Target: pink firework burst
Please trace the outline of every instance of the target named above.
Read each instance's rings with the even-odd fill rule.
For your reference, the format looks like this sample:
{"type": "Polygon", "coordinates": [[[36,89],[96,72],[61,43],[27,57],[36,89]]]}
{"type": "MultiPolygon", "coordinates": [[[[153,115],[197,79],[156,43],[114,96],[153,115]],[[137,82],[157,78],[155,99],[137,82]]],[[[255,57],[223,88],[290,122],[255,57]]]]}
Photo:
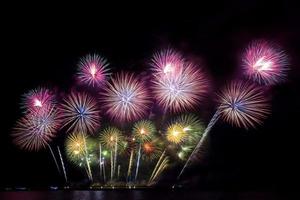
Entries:
{"type": "Polygon", "coordinates": [[[154,54],[151,60],[150,64],[152,68],[153,73],[157,76],[161,76],[159,77],[164,78],[173,77],[178,75],[181,73],[181,69],[184,62],[184,59],[182,55],[178,52],[172,49],[166,49],[161,51],[154,54]]]}
{"type": "Polygon", "coordinates": [[[135,120],[145,116],[151,102],[148,92],[145,87],[143,83],[138,80],[133,74],[125,73],[120,73],[115,76],[107,86],[103,95],[103,106],[110,117],[114,120],[122,121],[122,122],[135,120]]]}
{"type": "Polygon", "coordinates": [[[80,60],[78,67],[79,67],[78,76],[78,78],[79,82],[93,87],[97,86],[101,86],[105,81],[107,76],[110,74],[109,71],[108,64],[107,60],[95,54],[91,55],[88,55],[80,60]]]}
{"type": "Polygon", "coordinates": [[[71,92],[71,94],[66,97],[60,108],[62,121],[64,127],[68,127],[67,131],[90,133],[93,134],[100,125],[100,110],[97,104],[97,101],[92,97],[85,93],[71,92]]]}
{"type": "Polygon", "coordinates": [[[36,112],[40,111],[42,112],[46,112],[49,107],[49,106],[53,106],[55,103],[55,96],[51,90],[44,88],[41,87],[41,88],[34,89],[25,94],[24,95],[23,99],[22,106],[25,110],[25,113],[30,112],[36,112]]]}
{"type": "Polygon", "coordinates": [[[227,86],[224,91],[220,93],[219,97],[220,104],[219,111],[223,119],[233,125],[246,128],[253,127],[257,124],[261,124],[262,122],[270,112],[270,107],[267,99],[264,95],[264,92],[258,87],[253,84],[247,83],[238,82],[234,82],[227,86]]]}
{"type": "Polygon", "coordinates": [[[18,121],[14,129],[12,134],[14,143],[22,149],[30,151],[36,151],[40,149],[45,147],[53,138],[56,134],[60,127],[61,123],[58,110],[51,106],[46,106],[41,113],[41,111],[28,113],[18,121]]]}
{"type": "Polygon", "coordinates": [[[285,79],[288,67],[287,57],[283,50],[272,44],[266,41],[253,41],[248,47],[245,51],[242,58],[243,66],[245,75],[249,78],[259,83],[259,84],[272,85],[280,82],[285,79]]]}
{"type": "Polygon", "coordinates": [[[152,84],[153,92],[158,104],[166,110],[170,110],[172,112],[178,112],[183,110],[187,110],[195,107],[200,101],[204,94],[207,90],[208,86],[208,82],[205,77],[205,75],[201,69],[196,65],[192,63],[188,62],[182,62],[176,66],[176,74],[168,76],[162,76],[154,72],[153,75],[152,84]]]}

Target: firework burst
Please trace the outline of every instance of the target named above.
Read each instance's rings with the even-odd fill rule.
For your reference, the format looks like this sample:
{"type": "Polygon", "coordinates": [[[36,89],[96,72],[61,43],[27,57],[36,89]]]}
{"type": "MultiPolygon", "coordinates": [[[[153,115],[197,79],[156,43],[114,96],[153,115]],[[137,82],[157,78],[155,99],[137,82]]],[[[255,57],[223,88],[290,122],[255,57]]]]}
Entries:
{"type": "Polygon", "coordinates": [[[150,64],[155,75],[160,77],[162,78],[166,78],[176,76],[181,72],[182,65],[183,65],[185,61],[182,55],[178,52],[172,49],[166,49],[161,51],[154,54],[151,60],[150,64]]]}
{"type": "Polygon", "coordinates": [[[14,143],[22,149],[30,151],[36,151],[46,146],[52,140],[56,133],[59,129],[61,124],[61,120],[59,118],[59,111],[52,106],[46,106],[43,108],[43,112],[32,112],[28,113],[18,121],[13,131],[14,143]]]}
{"type": "Polygon", "coordinates": [[[253,127],[257,124],[261,124],[262,122],[270,112],[269,107],[268,101],[262,90],[258,87],[252,84],[239,82],[234,82],[227,86],[223,92],[219,95],[220,99],[219,100],[220,102],[219,111],[223,119],[233,125],[246,128],[253,127]]]}
{"type": "Polygon", "coordinates": [[[192,114],[185,114],[176,118],[169,126],[167,130],[167,139],[171,144],[175,144],[177,146],[171,146],[173,154],[175,151],[176,155],[176,158],[183,160],[187,159],[187,157],[192,151],[200,139],[202,135],[204,130],[202,122],[200,121],[198,117],[192,114]]]}
{"type": "Polygon", "coordinates": [[[142,146],[142,155],[143,159],[151,161],[155,159],[159,158],[162,152],[162,146],[160,142],[157,139],[155,140],[145,142],[142,146]]]}
{"type": "Polygon", "coordinates": [[[126,73],[116,74],[116,77],[112,78],[112,82],[107,84],[109,85],[105,89],[106,92],[103,95],[103,106],[106,110],[107,114],[114,120],[123,121],[121,122],[127,121],[131,121],[143,117],[146,113],[149,107],[150,99],[149,95],[143,83],[133,76],[133,74],[126,73]]]}
{"type": "Polygon", "coordinates": [[[253,41],[245,51],[242,59],[244,71],[245,75],[251,79],[261,84],[270,85],[276,84],[284,79],[286,75],[288,67],[287,57],[283,50],[270,43],[266,41],[253,41]]]}
{"type": "Polygon", "coordinates": [[[151,121],[147,120],[142,120],[140,121],[135,123],[133,127],[133,137],[140,143],[144,143],[146,141],[150,141],[153,136],[156,130],[155,126],[154,125],[151,121]]]}
{"type": "Polygon", "coordinates": [[[91,55],[89,54],[81,59],[78,65],[79,68],[78,73],[78,78],[79,82],[93,87],[98,86],[100,86],[105,82],[106,78],[110,73],[109,74],[108,64],[107,60],[95,54],[91,55]]]}
{"type": "Polygon", "coordinates": [[[115,147],[116,142],[119,148],[124,149],[124,137],[122,134],[122,132],[118,129],[114,127],[107,127],[109,128],[105,128],[100,134],[100,142],[104,147],[108,149],[112,149],[115,148],[115,147]]]}
{"type": "Polygon", "coordinates": [[[33,113],[40,112],[46,112],[49,107],[50,106],[54,106],[55,104],[55,97],[53,93],[53,92],[48,89],[42,87],[35,89],[31,90],[27,93],[23,95],[22,109],[23,108],[25,109],[25,113],[30,112],[35,112],[33,113]]]}
{"type": "Polygon", "coordinates": [[[63,104],[61,106],[61,117],[64,125],[62,126],[66,126],[68,127],[67,131],[79,132],[92,133],[99,127],[100,123],[100,111],[97,104],[96,100],[85,93],[83,93],[71,92],[71,94],[67,96],[64,100],[63,104]]]}
{"type": "Polygon", "coordinates": [[[96,142],[90,138],[85,134],[81,133],[73,133],[68,136],[68,137],[66,141],[66,152],[70,161],[71,161],[78,166],[85,166],[86,160],[85,161],[86,157],[89,163],[90,164],[96,164],[97,162],[97,157],[95,151],[96,142]]]}
{"type": "Polygon", "coordinates": [[[66,141],[66,152],[68,156],[69,159],[76,164],[78,164],[78,161],[82,159],[81,158],[85,156],[85,142],[87,138],[88,137],[84,134],[78,133],[73,133],[69,135],[66,141]]]}
{"type": "MultiPolygon", "coordinates": [[[[154,68],[152,83],[153,93],[155,98],[160,106],[165,110],[169,110],[172,112],[178,112],[183,110],[187,110],[195,107],[199,102],[204,95],[207,90],[207,81],[203,72],[199,67],[192,63],[188,62],[181,62],[176,65],[175,73],[168,72],[167,76],[162,76],[156,72],[157,68],[154,68]]],[[[173,69],[172,67],[167,71],[172,71],[173,69]]]]}

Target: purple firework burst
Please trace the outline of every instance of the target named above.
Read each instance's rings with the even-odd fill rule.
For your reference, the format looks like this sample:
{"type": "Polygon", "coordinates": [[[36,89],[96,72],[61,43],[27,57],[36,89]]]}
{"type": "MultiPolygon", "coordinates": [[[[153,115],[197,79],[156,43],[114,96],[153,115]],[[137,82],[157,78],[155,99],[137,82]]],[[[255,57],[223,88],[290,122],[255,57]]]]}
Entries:
{"type": "Polygon", "coordinates": [[[107,114],[114,120],[118,120],[123,122],[126,121],[130,121],[138,119],[144,117],[149,107],[150,102],[151,103],[149,95],[143,83],[138,80],[133,74],[125,73],[120,73],[115,76],[107,86],[103,95],[102,102],[107,114]]]}
{"type": "Polygon", "coordinates": [[[285,79],[288,68],[287,56],[284,51],[277,47],[277,46],[266,41],[253,41],[248,47],[245,51],[242,60],[243,64],[244,72],[246,76],[260,84],[271,85],[278,83],[285,79]]]}
{"type": "Polygon", "coordinates": [[[32,151],[32,150],[36,151],[46,146],[53,138],[59,129],[61,124],[61,121],[59,117],[59,111],[52,106],[45,106],[42,112],[41,111],[37,112],[32,112],[28,113],[18,121],[14,129],[12,134],[14,143],[22,149],[32,151]]]}
{"type": "Polygon", "coordinates": [[[106,81],[106,77],[110,74],[109,71],[108,64],[107,60],[95,54],[91,55],[88,55],[82,58],[79,63],[78,66],[79,67],[78,74],[78,78],[79,82],[93,87],[100,86],[106,81]]]}
{"type": "Polygon", "coordinates": [[[157,68],[154,67],[154,71],[153,75],[152,84],[153,92],[158,104],[163,108],[172,112],[177,112],[190,109],[195,107],[199,103],[201,99],[204,95],[208,88],[208,83],[202,70],[196,65],[192,63],[188,62],[181,62],[176,64],[176,68],[169,68],[169,74],[164,76],[156,72],[157,68]],[[173,74],[172,69],[177,71],[173,74]]]}
{"type": "Polygon", "coordinates": [[[267,116],[270,112],[270,107],[267,99],[260,87],[253,84],[240,82],[234,82],[227,86],[224,91],[220,93],[219,97],[220,104],[219,111],[223,119],[233,125],[246,128],[253,127],[257,124],[261,124],[262,122],[267,116]]]}
{"type": "Polygon", "coordinates": [[[97,101],[92,97],[85,93],[71,92],[72,93],[65,98],[63,103],[60,108],[61,112],[61,116],[64,127],[68,127],[67,131],[78,132],[90,133],[94,133],[96,129],[100,126],[100,110],[97,104],[97,101]]]}
{"type": "Polygon", "coordinates": [[[48,108],[54,105],[55,103],[55,96],[51,90],[41,87],[40,88],[34,89],[29,91],[28,93],[24,94],[23,98],[22,107],[25,109],[25,113],[30,112],[47,112],[48,108]]]}

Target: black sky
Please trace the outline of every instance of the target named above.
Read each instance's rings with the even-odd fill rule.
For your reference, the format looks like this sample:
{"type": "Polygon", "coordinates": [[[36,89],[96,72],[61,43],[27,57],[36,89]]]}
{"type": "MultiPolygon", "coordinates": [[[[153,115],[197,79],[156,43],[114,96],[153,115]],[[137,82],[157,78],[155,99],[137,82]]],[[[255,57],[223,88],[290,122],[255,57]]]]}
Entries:
{"type": "MultiPolygon", "coordinates": [[[[164,47],[172,46],[188,55],[201,58],[214,84],[214,89],[218,89],[226,82],[233,78],[240,62],[239,57],[242,50],[252,39],[267,39],[277,42],[286,50],[290,57],[291,69],[287,82],[272,89],[272,116],[267,119],[264,126],[249,131],[233,128],[221,122],[212,130],[211,149],[207,164],[197,166],[191,170],[186,179],[200,188],[266,189],[295,188],[292,182],[298,176],[299,144],[299,132],[296,128],[299,122],[300,102],[299,94],[300,54],[299,7],[289,1],[279,2],[249,1],[238,2],[185,5],[177,4],[173,7],[160,5],[153,2],[145,3],[138,8],[122,5],[87,5],[74,8],[70,6],[64,7],[57,5],[41,5],[37,8],[26,5],[10,6],[3,18],[2,35],[1,91],[2,111],[0,142],[1,157],[0,186],[27,185],[39,186],[53,184],[63,181],[58,175],[47,151],[36,153],[25,153],[19,150],[11,143],[10,133],[15,121],[22,115],[19,108],[20,96],[30,89],[43,85],[61,88],[66,91],[74,82],[73,77],[78,59],[88,53],[99,53],[108,58],[114,70],[130,70],[138,73],[145,69],[147,61],[154,51],[164,47]]],[[[208,108],[204,115],[204,121],[208,122],[214,108],[208,108]]],[[[172,177],[165,177],[166,184],[172,177]]]]}

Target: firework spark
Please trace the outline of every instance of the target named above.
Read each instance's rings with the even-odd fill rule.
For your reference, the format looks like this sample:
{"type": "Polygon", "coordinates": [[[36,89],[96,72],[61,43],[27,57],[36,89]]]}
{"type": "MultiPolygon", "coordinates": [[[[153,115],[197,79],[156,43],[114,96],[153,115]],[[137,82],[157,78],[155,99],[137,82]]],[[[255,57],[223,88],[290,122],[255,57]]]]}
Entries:
{"type": "Polygon", "coordinates": [[[165,110],[169,110],[172,112],[178,112],[183,110],[187,110],[195,107],[199,102],[204,95],[207,90],[208,83],[203,72],[199,67],[194,64],[190,62],[179,62],[172,68],[168,65],[164,67],[169,69],[168,70],[164,70],[166,74],[159,73],[157,67],[152,67],[153,72],[152,87],[154,96],[160,106],[165,110]]]}
{"type": "Polygon", "coordinates": [[[28,113],[18,121],[13,131],[14,143],[22,149],[30,151],[36,151],[46,146],[52,140],[56,133],[59,129],[61,124],[61,120],[59,118],[59,111],[52,106],[47,106],[43,108],[43,112],[32,112],[28,113]]]}
{"type": "Polygon", "coordinates": [[[138,142],[143,143],[146,141],[149,141],[153,136],[156,130],[155,126],[154,125],[151,121],[147,120],[142,120],[140,121],[135,123],[133,127],[133,136],[138,142]]]}
{"type": "Polygon", "coordinates": [[[79,132],[92,133],[99,127],[100,123],[100,111],[97,104],[96,100],[85,93],[81,93],[71,92],[71,94],[67,96],[64,100],[63,104],[61,106],[61,117],[64,125],[62,126],[66,126],[68,127],[67,131],[79,132]]]}
{"type": "Polygon", "coordinates": [[[108,64],[107,60],[95,54],[91,55],[89,54],[81,59],[78,66],[79,68],[78,74],[78,78],[79,82],[93,87],[98,86],[100,86],[105,82],[106,78],[110,73],[109,74],[108,64]]]}
{"type": "Polygon", "coordinates": [[[239,82],[234,82],[227,86],[223,92],[219,95],[220,99],[220,106],[219,106],[221,117],[227,122],[233,125],[246,128],[253,127],[257,124],[261,124],[262,122],[270,112],[269,107],[268,101],[262,90],[258,87],[252,84],[239,82]]]}
{"type": "Polygon", "coordinates": [[[122,73],[116,75],[104,90],[106,91],[103,95],[103,106],[106,110],[107,114],[114,120],[123,121],[121,122],[135,120],[144,116],[149,108],[150,98],[148,93],[142,82],[135,78],[133,74],[126,73],[122,73]]]}
{"type": "Polygon", "coordinates": [[[270,43],[266,41],[253,41],[245,51],[242,59],[244,71],[245,75],[251,79],[261,84],[272,85],[282,81],[285,77],[288,69],[287,57],[283,50],[270,43]]]}
{"type": "Polygon", "coordinates": [[[31,90],[27,93],[23,95],[23,99],[22,106],[25,110],[25,113],[30,112],[35,112],[35,113],[39,111],[42,112],[46,112],[49,107],[50,106],[54,106],[55,104],[55,97],[53,93],[53,92],[48,89],[42,87],[35,89],[31,90]]]}

